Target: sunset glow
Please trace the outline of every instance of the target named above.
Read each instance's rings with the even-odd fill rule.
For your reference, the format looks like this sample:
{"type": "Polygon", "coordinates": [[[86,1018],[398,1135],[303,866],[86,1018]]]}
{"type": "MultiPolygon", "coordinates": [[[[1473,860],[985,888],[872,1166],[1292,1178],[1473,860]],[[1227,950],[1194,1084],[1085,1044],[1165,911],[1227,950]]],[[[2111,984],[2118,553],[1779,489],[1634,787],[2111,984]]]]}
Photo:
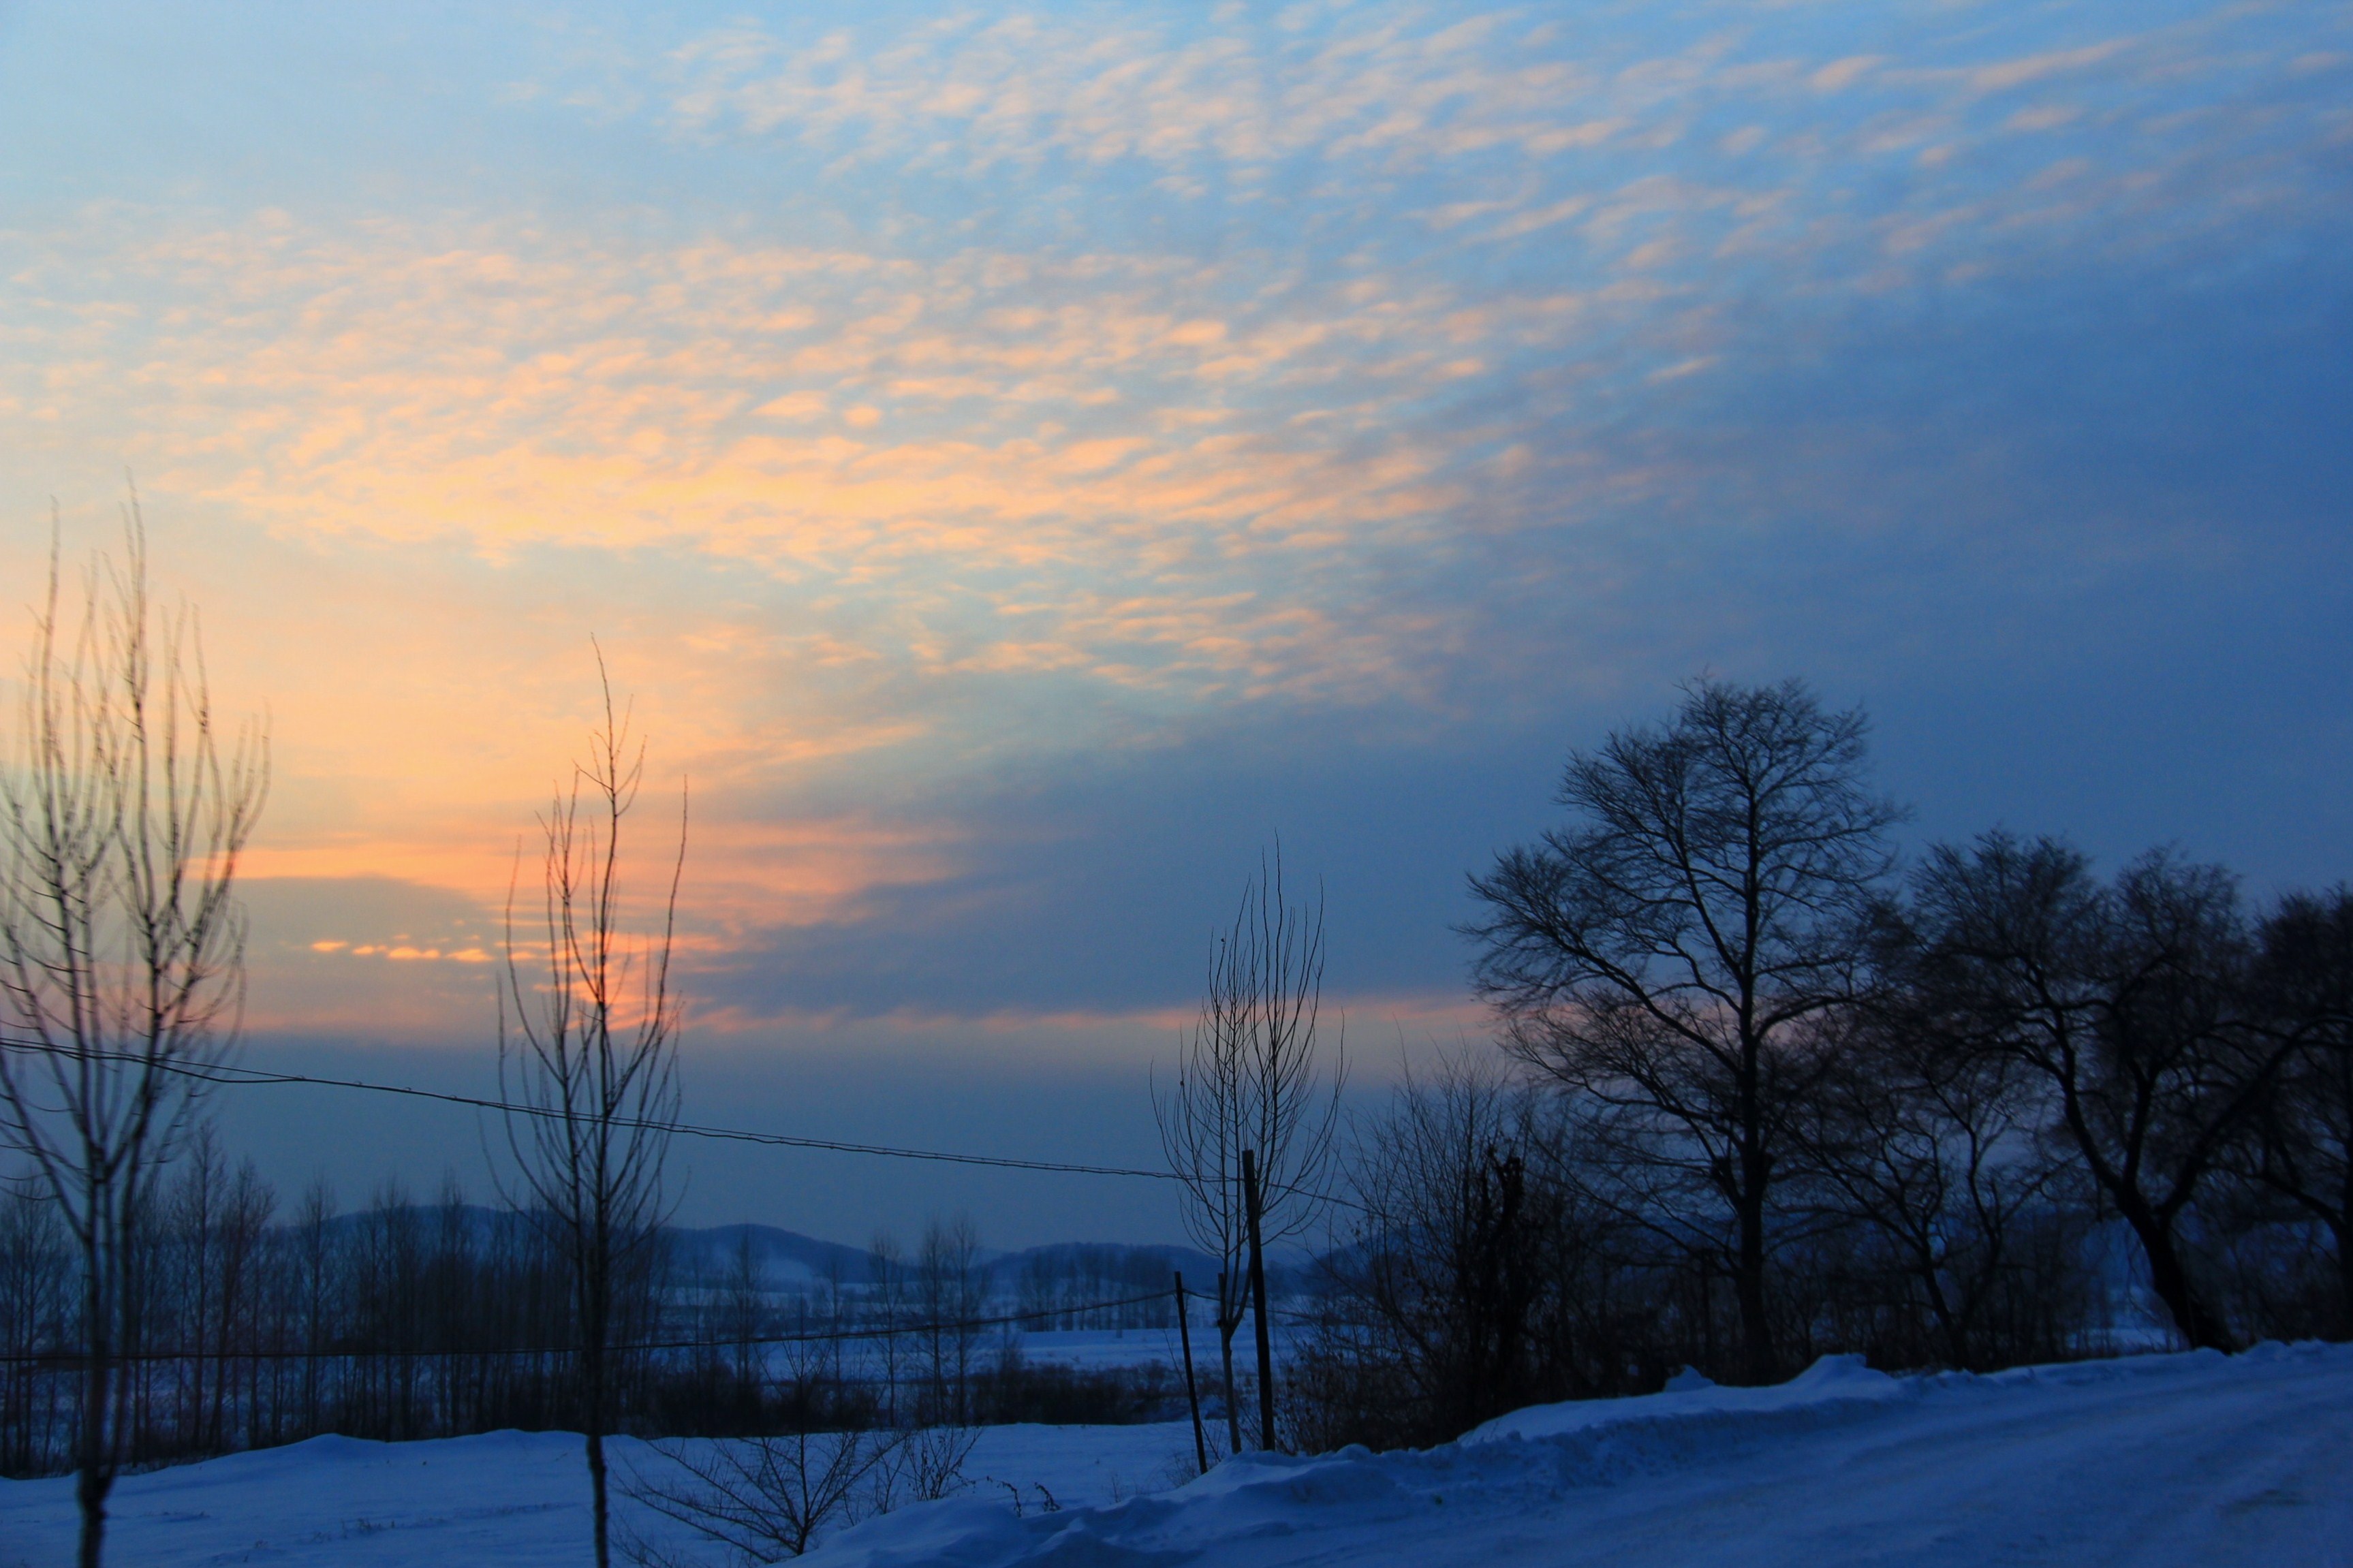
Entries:
{"type": "MultiPolygon", "coordinates": [[[[936,1061],[955,1083],[1086,1062],[1108,1110],[1061,1146],[1141,1158],[1151,1140],[1143,1072],[1188,1023],[1212,929],[1270,844],[1331,899],[1334,1000],[1367,1081],[1485,1026],[1463,984],[1461,873],[1547,823],[1560,759],[1703,670],[1809,679],[1877,716],[1884,775],[1936,834],[2003,819],[2116,853],[2173,838],[2281,884],[2348,874],[2346,709],[2353,14],[2339,3],[1676,4],[1576,7],[1085,5],[951,13],[923,6],[333,8],[0,5],[0,570],[30,603],[57,500],[69,554],[107,545],[134,481],[163,584],[200,609],[216,703],[269,722],[274,794],[248,859],[253,1048],[478,1061],[490,1046],[509,884],[529,917],[539,813],[597,719],[595,637],[648,749],[628,884],[650,913],[690,800],[680,952],[695,1047],[791,1112],[802,1060],[936,1061]],[[2261,770],[2184,737],[2212,723],[2263,751],[2261,770]]],[[[696,1197],[725,1218],[757,1202],[739,1173],[696,1197]]],[[[1157,1236],[1141,1198],[1103,1225],[1157,1236]]]]}

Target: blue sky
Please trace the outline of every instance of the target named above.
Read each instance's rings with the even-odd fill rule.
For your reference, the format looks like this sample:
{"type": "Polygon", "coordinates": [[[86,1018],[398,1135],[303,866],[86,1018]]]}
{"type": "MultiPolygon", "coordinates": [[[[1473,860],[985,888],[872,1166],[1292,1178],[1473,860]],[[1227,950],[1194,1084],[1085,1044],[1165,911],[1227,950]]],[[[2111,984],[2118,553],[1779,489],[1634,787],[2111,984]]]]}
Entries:
{"type": "MultiPolygon", "coordinates": [[[[1882,782],[1918,807],[1915,836],[2052,829],[2112,859],[2162,840],[2241,868],[2256,892],[2353,876],[2347,531],[2353,402],[2353,5],[1851,3],[1567,6],[423,7],[0,5],[0,555],[26,582],[57,498],[73,542],[102,542],[126,467],[144,495],[163,576],[204,608],[217,698],[271,716],[279,784],[254,858],[253,1059],[339,1063],[455,1087],[484,1080],[496,916],[519,833],[588,726],[594,632],[638,702],[657,779],[693,778],[697,819],[687,883],[696,1109],[797,1130],[1133,1161],[1151,1151],[1142,1080],[1188,1014],[1210,930],[1271,837],[1331,897],[1332,984],[1368,1095],[1407,1054],[1482,1037],[1462,984],[1462,873],[1541,826],[1567,750],[1662,710],[1689,676],[1803,677],[1875,716],[1882,782]]],[[[993,1239],[1174,1234],[1157,1196],[701,1159],[688,1213],[849,1236],[970,1202],[993,1239]]],[[[230,1124],[290,1180],[322,1163],[347,1185],[480,1163],[474,1130],[350,1107],[330,1120],[232,1110],[230,1124]]]]}

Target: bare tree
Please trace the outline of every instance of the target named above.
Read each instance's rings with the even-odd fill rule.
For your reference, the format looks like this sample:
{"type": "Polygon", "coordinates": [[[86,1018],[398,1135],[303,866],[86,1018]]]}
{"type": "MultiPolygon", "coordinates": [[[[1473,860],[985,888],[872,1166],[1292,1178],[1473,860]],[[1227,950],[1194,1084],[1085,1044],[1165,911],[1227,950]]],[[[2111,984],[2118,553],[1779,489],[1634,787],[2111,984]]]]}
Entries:
{"type": "Polygon", "coordinates": [[[893,1426],[902,1420],[899,1401],[902,1358],[899,1331],[904,1312],[907,1265],[897,1238],[886,1230],[878,1229],[871,1239],[868,1261],[870,1310],[882,1326],[878,1347],[883,1368],[885,1420],[893,1426]]]}
{"type": "MultiPolygon", "coordinates": [[[[847,1431],[758,1436],[699,1444],[661,1443],[651,1449],[671,1468],[664,1470],[644,1466],[632,1473],[625,1489],[639,1504],[686,1527],[699,1540],[725,1548],[741,1563],[773,1563],[803,1554],[821,1531],[838,1521],[853,1521],[868,1510],[863,1505],[904,1435],[887,1431],[847,1431]]],[[[691,1561],[632,1536],[624,1542],[628,1556],[649,1568],[682,1568],[691,1561]]]]}
{"type": "Polygon", "coordinates": [[[1537,1320],[1574,1223],[1570,1195],[1551,1175],[1556,1133],[1535,1089],[1506,1079],[1507,1067],[1467,1055],[1440,1060],[1426,1077],[1409,1073],[1393,1092],[1388,1111],[1360,1129],[1349,1186],[1359,1218],[1353,1246],[1334,1250],[1322,1264],[1335,1311],[1323,1323],[1315,1352],[1327,1362],[1344,1350],[1372,1394],[1356,1400],[1360,1420],[1377,1404],[1382,1434],[1389,1442],[1425,1445],[1451,1440],[1481,1422],[1550,1393],[1537,1375],[1542,1326],[1537,1320]]]}
{"type": "MultiPolygon", "coordinates": [[[[1244,889],[1232,926],[1215,940],[1201,1014],[1180,1057],[1175,1085],[1164,1095],[1155,1084],[1154,1105],[1166,1159],[1184,1189],[1184,1223],[1195,1242],[1219,1260],[1217,1312],[1230,1449],[1241,1447],[1231,1343],[1251,1303],[1251,1279],[1262,1279],[1262,1247],[1305,1234],[1319,1217],[1333,1175],[1345,1063],[1344,1046],[1319,1040],[1321,984],[1324,966],[1324,904],[1320,889],[1313,905],[1288,899],[1279,847],[1244,889]],[[1246,1162],[1256,1186],[1258,1247],[1252,1247],[1252,1183],[1245,1180],[1246,1162]]],[[[1270,1367],[1261,1365],[1261,1408],[1271,1400],[1270,1367]]]]}
{"type": "Polygon", "coordinates": [[[2023,1239],[2071,1184],[2074,1165],[2045,1138],[2052,1105],[2049,1086],[2003,1057],[1972,1051],[1912,1008],[1900,1005],[1862,1023],[1858,1039],[1820,1086],[1798,1125],[1817,1205],[1871,1228],[1892,1253],[1895,1268],[1916,1289],[1941,1340],[1941,1353],[1956,1367],[1981,1369],[1995,1365],[1985,1325],[2022,1266],[2023,1239]]]}
{"type": "Polygon", "coordinates": [[[686,810],[682,793],[679,841],[657,934],[628,934],[620,873],[623,822],[636,801],[644,768],[644,745],[632,742],[627,712],[617,713],[600,650],[597,659],[606,722],[539,822],[543,836],[542,976],[526,980],[527,953],[517,934],[512,891],[507,911],[499,1040],[502,1098],[522,1108],[507,1115],[506,1135],[527,1203],[565,1264],[571,1289],[596,1564],[609,1565],[606,1429],[609,1418],[614,1342],[622,1289],[652,1263],[664,1215],[663,1166],[680,1101],[676,1072],[679,1002],[669,985],[677,901],[685,852],[686,810]]]}
{"type": "Polygon", "coordinates": [[[2327,894],[2289,896],[2262,926],[2257,976],[2259,1004],[2276,1026],[2299,1032],[2304,1047],[2286,1062],[2264,1100],[2245,1163],[2251,1178],[2326,1225],[2334,1244],[2337,1274],[2337,1332],[2353,1331],[2353,890],[2341,886],[2327,894]]]}
{"type": "Polygon", "coordinates": [[[963,1425],[968,1418],[971,1364],[979,1330],[974,1321],[985,1309],[986,1280],[981,1268],[979,1234],[969,1214],[959,1213],[952,1221],[931,1218],[923,1234],[913,1270],[917,1307],[923,1321],[923,1345],[930,1368],[929,1420],[963,1425]]]}
{"type": "Polygon", "coordinates": [[[108,1495],[123,1455],[130,1392],[121,1363],[136,1301],[134,1228],[153,1202],[155,1176],[190,1122],[204,1069],[221,1061],[235,1042],[242,1006],[246,923],[231,893],[237,862],[267,795],[268,742],[258,723],[224,736],[215,725],[195,614],[184,605],[159,614],[150,601],[145,533],[135,499],[126,511],[122,561],[96,557],[86,574],[79,626],[62,625],[58,552],[24,669],[20,725],[0,793],[0,1000],[9,1035],[0,1048],[0,1138],[26,1153],[72,1237],[79,1265],[78,1487],[80,1563],[94,1568],[101,1559],[108,1495]]]}
{"type": "MultiPolygon", "coordinates": [[[[933,1500],[962,1491],[967,1484],[962,1471],[978,1434],[964,1426],[805,1433],[700,1443],[659,1443],[650,1448],[666,1465],[640,1467],[631,1477],[627,1492],[642,1506],[681,1525],[700,1542],[723,1547],[738,1563],[773,1563],[804,1554],[825,1531],[891,1510],[902,1501],[933,1500]]],[[[631,1534],[624,1542],[628,1555],[645,1568],[691,1568],[692,1559],[631,1534]]]]}
{"type": "Polygon", "coordinates": [[[1640,1216],[1692,1250],[1718,1256],[1735,1285],[1749,1378],[1768,1381],[1778,1370],[1767,1296],[1774,1193],[1790,1155],[1792,1123],[1822,1071],[1824,1041],[1863,985],[1864,931],[1893,861],[1884,835],[1901,813],[1863,786],[1866,722],[1860,710],[1826,713],[1801,681],[1748,689],[1712,680],[1693,684],[1670,724],[1612,733],[1597,752],[1573,753],[1558,799],[1587,820],[1505,854],[1470,887],[1490,913],[1465,931],[1482,944],[1476,977],[1506,1025],[1508,1049],[1573,1092],[1636,1186],[1640,1216]]]}
{"type": "Polygon", "coordinates": [[[761,1342],[769,1316],[762,1275],[749,1225],[740,1227],[717,1294],[716,1325],[728,1343],[729,1360],[725,1372],[744,1429],[752,1429],[761,1418],[762,1390],[765,1380],[765,1351],[761,1342]]]}
{"type": "Polygon", "coordinates": [[[321,1174],[307,1186],[292,1224],[291,1248],[293,1314],[300,1330],[301,1430],[307,1433],[320,1431],[324,1388],[321,1364],[336,1329],[334,1309],[339,1292],[339,1257],[334,1236],[337,1205],[332,1185],[321,1174]]]}
{"type": "Polygon", "coordinates": [[[1937,848],[1915,879],[1933,1004],[1976,1048],[2002,1053],[2048,1085],[2061,1132],[2101,1194],[2142,1246],[2154,1290],[2191,1344],[2230,1349],[2232,1331],[2193,1275],[2181,1227],[2301,1037],[2274,1027],[2248,1005],[2252,945],[2232,879],[2221,868],[2181,863],[2160,851],[2139,858],[2105,888],[2093,881],[2084,856],[2049,838],[2025,842],[1994,832],[1968,848],[1937,848]]]}

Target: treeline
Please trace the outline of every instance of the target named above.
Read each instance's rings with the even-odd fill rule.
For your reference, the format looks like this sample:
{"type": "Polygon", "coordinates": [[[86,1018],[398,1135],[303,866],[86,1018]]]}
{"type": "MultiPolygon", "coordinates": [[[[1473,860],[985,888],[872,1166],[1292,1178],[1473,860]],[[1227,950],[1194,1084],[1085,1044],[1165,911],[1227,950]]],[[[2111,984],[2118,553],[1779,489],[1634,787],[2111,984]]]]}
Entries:
{"type": "MultiPolygon", "coordinates": [[[[325,1432],[391,1440],[565,1424],[574,1404],[568,1299],[559,1264],[540,1228],[523,1215],[473,1207],[454,1185],[422,1205],[392,1183],[356,1213],[342,1214],[323,1184],[308,1189],[289,1211],[248,1163],[233,1169],[212,1140],[200,1137],[137,1224],[128,1260],[133,1276],[120,1397],[125,1462],[144,1465],[301,1440],[325,1432]]],[[[53,1204],[26,1183],[0,1198],[0,1472],[28,1476],[67,1467],[77,1420],[80,1302],[69,1236],[53,1204]]],[[[632,1360],[628,1381],[637,1404],[649,1406],[678,1373],[651,1355],[632,1360]]],[[[637,1338],[647,1338],[663,1317],[645,1279],[624,1294],[637,1338]]]]}
{"type": "Polygon", "coordinates": [[[1170,1248],[1068,1244],[1038,1249],[1023,1258],[1011,1281],[1024,1327],[1037,1331],[1098,1330],[1167,1330],[1175,1326],[1170,1248]]]}
{"type": "MultiPolygon", "coordinates": [[[[1472,879],[1476,985],[1495,1009],[1501,1050],[1451,1058],[1342,1135],[1339,1061],[1317,1057],[1323,905],[1291,903],[1271,862],[1217,943],[1200,1024],[1157,1113],[1201,1263],[1198,1384],[1211,1447],[1431,1444],[1525,1403],[1652,1391],[1684,1366],[1720,1381],[1771,1382],[1831,1352],[1861,1352],[1880,1366],[1984,1368],[2176,1345],[2235,1349],[2260,1338],[2353,1335],[2353,889],[2249,901],[2226,869],[2154,850],[2105,878],[2065,842],[1994,832],[1899,859],[1890,837],[1903,812],[1869,788],[1862,716],[1824,711],[1805,687],[1699,684],[1674,717],[1571,757],[1560,795],[1572,819],[1472,879]],[[1259,1285],[1267,1246],[1344,1216],[1304,1281],[1259,1285]]],[[[968,1221],[931,1225],[910,1250],[884,1237],[780,1291],[745,1229],[724,1255],[657,1229],[617,1247],[601,1331],[584,1323],[578,1242],[557,1215],[473,1207],[453,1184],[424,1205],[391,1185],[349,1215],[320,1186],[291,1205],[200,1135],[125,1214],[100,1319],[119,1377],[101,1404],[124,1463],[152,1463],[335,1433],[406,1439],[518,1426],[729,1436],[1176,1416],[1183,1381],[1164,1365],[1084,1372],[1029,1360],[1023,1331],[1169,1327],[1171,1252],[1072,1247],[992,1260],[968,1221]]],[[[0,1472],[66,1468],[90,1398],[86,1269],[48,1190],[0,1184],[0,1472]]]]}
{"type": "MultiPolygon", "coordinates": [[[[214,1141],[199,1136],[134,1230],[135,1303],[121,1387],[125,1462],[142,1466],[282,1444],[325,1433],[391,1440],[577,1426],[576,1331],[560,1252],[548,1226],[527,1213],[474,1205],[453,1181],[422,1204],[395,1182],[347,1214],[322,1183],[288,1205],[249,1163],[233,1166],[214,1141]]],[[[1166,1272],[1145,1280],[1116,1248],[1077,1248],[1027,1259],[1015,1297],[997,1289],[968,1221],[930,1225],[912,1251],[880,1237],[854,1278],[815,1278],[781,1289],[757,1266],[749,1237],[715,1260],[668,1237],[617,1290],[612,1389],[617,1429],[642,1436],[733,1435],[1024,1420],[1135,1421],[1168,1415],[1182,1388],[1165,1366],[1078,1370],[1024,1357],[1020,1331],[1064,1324],[1139,1328],[1174,1323],[1166,1272]],[[1090,1305],[1150,1293],[1155,1300],[1108,1309],[1090,1305]]],[[[79,1298],[70,1237],[53,1205],[30,1183],[0,1188],[0,1474],[26,1477],[69,1468],[78,1416],[79,1298]]]]}
{"type": "Polygon", "coordinates": [[[1529,1402],[1652,1390],[1682,1365],[1722,1381],[1768,1382],[1828,1352],[1862,1352],[1878,1366],[1984,1368],[2177,1344],[2233,1349],[2261,1338],[2352,1334],[2353,891],[2291,896],[2252,909],[2227,870],[2154,850],[2105,880],[2065,843],[1994,832],[1898,866],[1886,835],[1901,813],[1865,788],[1861,716],[1823,712],[1799,684],[1767,688],[1698,685],[1676,718],[1572,758],[1561,798],[1578,818],[1475,878],[1479,983],[1503,1021],[1503,1056],[1458,1058],[1398,1090],[1388,1112],[1361,1131],[1346,1185],[1354,1237],[1325,1258],[1323,1306],[1286,1382],[1292,1436],[1302,1445],[1430,1443],[1529,1402]]]}

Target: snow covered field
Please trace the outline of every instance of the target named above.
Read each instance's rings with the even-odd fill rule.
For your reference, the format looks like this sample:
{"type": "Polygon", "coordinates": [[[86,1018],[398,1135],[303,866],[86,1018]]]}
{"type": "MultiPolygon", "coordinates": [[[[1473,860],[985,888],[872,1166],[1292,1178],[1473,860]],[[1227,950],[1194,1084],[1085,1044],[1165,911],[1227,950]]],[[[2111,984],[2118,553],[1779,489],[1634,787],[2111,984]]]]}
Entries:
{"type": "MultiPolygon", "coordinates": [[[[506,1432],[457,1439],[391,1444],[332,1437],[124,1478],[110,1504],[109,1562],[129,1568],[179,1568],[226,1563],[349,1564],[406,1568],[522,1568],[587,1560],[587,1487],[579,1437],[566,1434],[506,1432]]],[[[965,1469],[974,1496],[1012,1517],[1011,1488],[1019,1489],[1025,1511],[1042,1508],[1041,1485],[1057,1503],[1074,1510],[1165,1489],[1191,1466],[1189,1424],[1077,1427],[1017,1426],[985,1428],[965,1469]]],[[[71,1479],[0,1482],[0,1568],[46,1568],[72,1562],[76,1525],[71,1479]]],[[[664,1474],[664,1463],[630,1439],[609,1443],[617,1479],[632,1464],[664,1474]]],[[[620,1502],[617,1507],[650,1540],[684,1547],[682,1534],[620,1502]]]]}
{"type": "MultiPolygon", "coordinates": [[[[1181,1348],[1175,1329],[1142,1329],[1029,1331],[1019,1337],[1022,1356],[1032,1363],[1052,1363],[1087,1370],[1135,1366],[1156,1361],[1174,1368],[1181,1368],[1181,1348]]],[[[1215,1331],[1196,1324],[1194,1347],[1197,1367],[1206,1374],[1217,1363],[1215,1331]]]]}
{"type": "MultiPolygon", "coordinates": [[[[844,1532],[806,1561],[815,1568],[898,1565],[1375,1564],[2353,1564],[2353,1347],[2267,1346],[2230,1360],[2206,1352],[1960,1376],[1894,1379],[1834,1361],[1773,1390],[1690,1387],[1648,1398],[1537,1407],[1429,1453],[1240,1460],[1176,1490],[1158,1489],[1189,1440],[1183,1426],[994,1429],[967,1468],[991,1479],[963,1498],[903,1510],[844,1532]],[[1002,1482],[1048,1489],[1065,1507],[1041,1512],[1034,1489],[1018,1518],[1002,1482]]],[[[228,1563],[492,1565],[578,1563],[585,1555],[585,1487],[573,1438],[507,1434],[395,1447],[331,1439],[130,1479],[119,1489],[113,1562],[158,1567],[228,1563]]],[[[69,1480],[0,1483],[0,1568],[68,1562],[73,1528],[69,1480]]]]}

